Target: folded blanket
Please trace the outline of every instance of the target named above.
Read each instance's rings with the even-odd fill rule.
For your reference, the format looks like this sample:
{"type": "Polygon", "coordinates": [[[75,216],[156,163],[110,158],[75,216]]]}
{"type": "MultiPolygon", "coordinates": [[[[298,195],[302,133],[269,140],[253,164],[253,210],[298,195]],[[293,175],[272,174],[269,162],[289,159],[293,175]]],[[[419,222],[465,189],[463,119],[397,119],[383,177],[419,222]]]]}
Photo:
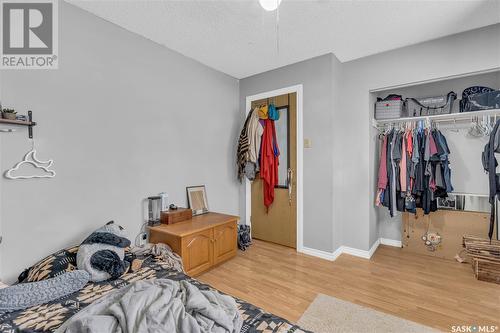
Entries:
{"type": "Polygon", "coordinates": [[[172,250],[167,244],[159,243],[155,244],[149,243],[141,247],[132,247],[131,252],[137,255],[142,255],[151,254],[157,257],[159,257],[165,262],[172,268],[180,272],[184,272],[182,260],[180,256],[174,252],[172,250]]]}
{"type": "Polygon", "coordinates": [[[242,318],[238,311],[235,300],[231,297],[212,290],[200,290],[195,286],[186,281],[175,281],[167,279],[159,279],[155,280],[141,280],[110,293],[87,307],[68,320],[55,333],[104,332],[131,333],[162,332],[199,333],[203,332],[216,333],[239,332],[242,325],[242,318]]]}

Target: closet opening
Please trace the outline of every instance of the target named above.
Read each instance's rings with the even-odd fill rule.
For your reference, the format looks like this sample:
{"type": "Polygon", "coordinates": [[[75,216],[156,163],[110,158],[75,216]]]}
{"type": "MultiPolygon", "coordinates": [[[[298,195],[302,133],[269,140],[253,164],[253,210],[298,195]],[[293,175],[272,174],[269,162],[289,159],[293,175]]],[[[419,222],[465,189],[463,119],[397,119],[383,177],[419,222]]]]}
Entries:
{"type": "MultiPolygon", "coordinates": [[[[490,224],[490,205],[488,201],[489,186],[488,179],[482,164],[482,153],[487,142],[493,126],[500,117],[500,109],[470,110],[464,107],[468,91],[483,89],[500,90],[500,70],[476,73],[409,85],[370,91],[370,97],[372,125],[371,132],[371,149],[374,162],[371,167],[373,213],[375,217],[372,221],[380,239],[399,240],[403,251],[431,256],[455,261],[457,255],[461,254],[464,234],[488,239],[490,224]],[[412,178],[413,169],[408,156],[416,149],[401,149],[406,158],[396,159],[401,171],[396,178],[396,198],[402,202],[399,208],[395,205],[392,211],[378,201],[382,198],[387,201],[386,190],[381,197],[380,173],[381,153],[386,152],[383,139],[393,133],[415,134],[415,130],[424,135],[440,133],[444,138],[449,149],[445,161],[439,153],[440,161],[436,164],[430,157],[429,168],[425,173],[425,183],[437,188],[431,192],[430,206],[418,202],[426,197],[419,194],[426,192],[411,186],[418,183],[418,177],[412,178]],[[446,191],[446,195],[438,195],[440,175],[434,171],[446,171],[444,164],[448,162],[451,173],[451,185],[446,191]],[[400,104],[404,107],[400,109],[388,109],[390,114],[382,114],[376,107],[377,100],[386,102],[388,106],[400,104]],[[456,96],[450,105],[448,100],[451,95],[456,96]],[[406,162],[407,169],[402,169],[400,164],[406,162]],[[400,192],[405,192],[404,198],[398,196],[400,192]],[[409,178],[400,176],[409,172],[409,178]],[[436,107],[439,103],[447,107],[436,107]],[[400,190],[402,185],[406,191],[400,190]]],[[[493,238],[499,238],[498,228],[495,224],[493,238]]],[[[418,163],[418,153],[416,160],[412,154],[413,165],[418,163]]],[[[401,142],[408,143],[408,138],[403,137],[401,142]]],[[[424,160],[426,154],[420,154],[424,160]]]]}

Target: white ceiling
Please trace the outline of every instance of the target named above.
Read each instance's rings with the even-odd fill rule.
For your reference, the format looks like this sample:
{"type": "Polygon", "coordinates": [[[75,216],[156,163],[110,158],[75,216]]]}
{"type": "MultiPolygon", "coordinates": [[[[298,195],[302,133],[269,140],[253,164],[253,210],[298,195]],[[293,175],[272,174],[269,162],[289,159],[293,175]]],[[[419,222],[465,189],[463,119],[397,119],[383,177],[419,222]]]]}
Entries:
{"type": "Polygon", "coordinates": [[[265,12],[256,0],[224,1],[219,0],[155,1],[150,0],[116,1],[66,0],[71,3],[109,21],[236,78],[242,78],[317,56],[332,52],[343,62],[401,47],[493,24],[500,22],[500,0],[452,1],[435,0],[431,1],[377,1],[282,0],[279,12],[279,54],[276,43],[276,12],[265,12]]]}

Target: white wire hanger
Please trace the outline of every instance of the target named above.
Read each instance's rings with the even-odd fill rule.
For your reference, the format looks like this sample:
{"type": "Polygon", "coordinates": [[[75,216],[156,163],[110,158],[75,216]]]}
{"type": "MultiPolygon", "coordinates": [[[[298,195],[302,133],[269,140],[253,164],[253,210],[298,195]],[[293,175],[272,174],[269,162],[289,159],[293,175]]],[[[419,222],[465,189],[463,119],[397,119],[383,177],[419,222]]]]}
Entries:
{"type": "Polygon", "coordinates": [[[31,150],[26,153],[23,160],[17,163],[14,167],[10,169],[5,172],[5,177],[9,179],[22,179],[45,178],[52,178],[56,176],[56,172],[50,169],[53,163],[52,159],[46,161],[42,161],[37,158],[36,155],[37,152],[35,148],[35,144],[34,140],[31,140],[32,145],[31,150]],[[24,175],[16,176],[14,173],[19,170],[22,166],[28,164],[38,169],[40,169],[45,172],[43,175],[24,175]]]}

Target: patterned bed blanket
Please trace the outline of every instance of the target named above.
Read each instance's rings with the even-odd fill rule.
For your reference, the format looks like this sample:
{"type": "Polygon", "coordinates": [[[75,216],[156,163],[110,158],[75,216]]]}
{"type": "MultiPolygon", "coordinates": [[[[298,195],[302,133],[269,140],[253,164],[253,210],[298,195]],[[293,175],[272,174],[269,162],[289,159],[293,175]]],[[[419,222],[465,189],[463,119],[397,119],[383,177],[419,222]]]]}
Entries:
{"type": "MultiPolygon", "coordinates": [[[[111,281],[105,281],[97,283],[89,283],[80,291],[58,300],[19,311],[0,315],[0,332],[7,333],[25,332],[30,333],[52,332],[59,327],[68,319],[79,311],[116,288],[120,288],[135,281],[159,278],[171,279],[176,281],[187,280],[202,290],[214,289],[172,268],[169,264],[158,257],[151,257],[146,259],[140,269],[133,273],[125,274],[121,278],[111,281]]],[[[281,318],[266,312],[259,308],[236,298],[237,305],[244,321],[241,333],[263,332],[292,333],[300,333],[307,332],[281,318]]]]}

